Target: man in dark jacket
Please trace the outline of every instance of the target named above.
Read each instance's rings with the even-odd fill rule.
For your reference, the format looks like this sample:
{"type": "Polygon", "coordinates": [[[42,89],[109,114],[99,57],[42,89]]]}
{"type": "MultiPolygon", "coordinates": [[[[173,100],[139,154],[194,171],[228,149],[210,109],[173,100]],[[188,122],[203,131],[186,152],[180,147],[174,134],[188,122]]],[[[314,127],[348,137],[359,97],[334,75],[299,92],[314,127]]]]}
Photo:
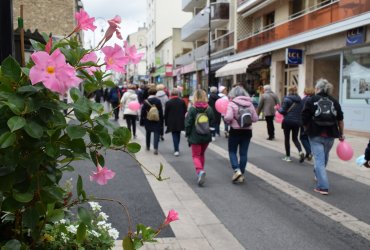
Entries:
{"type": "Polygon", "coordinates": [[[185,102],[180,98],[178,96],[178,89],[174,88],[171,92],[171,99],[166,102],[165,107],[165,113],[164,117],[166,128],[167,126],[166,133],[172,132],[172,134],[174,149],[174,155],[179,157],[179,146],[181,135],[181,133],[184,129],[185,113],[186,115],[187,110],[185,102]]]}
{"type": "Polygon", "coordinates": [[[306,133],[309,137],[312,153],[315,159],[314,164],[315,179],[317,182],[314,191],[324,195],[328,195],[329,187],[329,183],[326,171],[326,167],[329,159],[329,153],[333,145],[335,137],[340,139],[338,140],[344,140],[343,132],[344,128],[343,117],[343,113],[339,102],[330,95],[332,93],[333,85],[326,80],[321,78],[317,82],[315,88],[315,95],[308,99],[305,104],[302,114],[302,122],[306,133]],[[318,118],[320,113],[319,106],[319,101],[326,97],[326,100],[332,103],[333,109],[330,109],[335,113],[332,123],[328,122],[324,123],[320,122],[318,118]]]}
{"type": "Polygon", "coordinates": [[[108,99],[112,106],[115,121],[117,121],[119,117],[119,109],[120,109],[119,105],[122,94],[122,93],[119,87],[118,86],[114,86],[116,87],[111,88],[110,93],[109,91],[108,99]]]}
{"type": "Polygon", "coordinates": [[[365,152],[364,156],[366,157],[364,157],[366,161],[364,164],[365,167],[370,168],[370,139],[369,142],[366,149],[365,148],[365,152]]]}
{"type": "Polygon", "coordinates": [[[211,108],[212,108],[214,116],[214,126],[215,130],[212,131],[212,141],[216,141],[215,140],[216,133],[219,137],[220,136],[220,132],[221,114],[216,110],[215,105],[216,101],[221,98],[217,93],[217,87],[214,87],[214,86],[210,88],[210,94],[208,103],[211,108]]]}

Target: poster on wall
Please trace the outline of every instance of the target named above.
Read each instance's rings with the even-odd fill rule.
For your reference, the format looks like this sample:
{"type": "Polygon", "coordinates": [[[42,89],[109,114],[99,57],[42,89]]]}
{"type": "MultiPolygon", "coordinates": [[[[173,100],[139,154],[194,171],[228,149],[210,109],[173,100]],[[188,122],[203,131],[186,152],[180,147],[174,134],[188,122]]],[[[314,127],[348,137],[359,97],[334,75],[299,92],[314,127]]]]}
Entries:
{"type": "Polygon", "coordinates": [[[363,66],[356,62],[352,62],[352,63],[348,65],[344,68],[343,73],[344,78],[349,79],[346,81],[348,84],[348,94],[349,94],[348,98],[351,99],[370,99],[370,69],[363,66]]]}

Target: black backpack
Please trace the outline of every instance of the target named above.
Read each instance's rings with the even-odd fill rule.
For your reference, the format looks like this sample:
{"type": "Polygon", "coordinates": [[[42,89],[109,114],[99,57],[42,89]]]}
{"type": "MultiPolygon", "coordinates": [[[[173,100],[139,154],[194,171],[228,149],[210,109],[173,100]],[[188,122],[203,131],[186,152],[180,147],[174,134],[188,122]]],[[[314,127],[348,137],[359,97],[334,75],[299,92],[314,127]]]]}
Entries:
{"type": "Polygon", "coordinates": [[[206,110],[203,112],[199,112],[196,114],[195,121],[195,128],[197,133],[202,135],[209,134],[210,134],[209,118],[208,117],[206,110]]]}
{"type": "Polygon", "coordinates": [[[315,110],[313,117],[313,122],[318,125],[321,126],[332,126],[337,124],[337,112],[334,106],[334,102],[327,97],[320,97],[319,101],[314,102],[315,110]]]}
{"type": "Polygon", "coordinates": [[[252,125],[252,115],[249,108],[245,106],[242,106],[235,102],[234,102],[238,107],[238,111],[236,119],[241,129],[242,128],[246,128],[252,125]]]}

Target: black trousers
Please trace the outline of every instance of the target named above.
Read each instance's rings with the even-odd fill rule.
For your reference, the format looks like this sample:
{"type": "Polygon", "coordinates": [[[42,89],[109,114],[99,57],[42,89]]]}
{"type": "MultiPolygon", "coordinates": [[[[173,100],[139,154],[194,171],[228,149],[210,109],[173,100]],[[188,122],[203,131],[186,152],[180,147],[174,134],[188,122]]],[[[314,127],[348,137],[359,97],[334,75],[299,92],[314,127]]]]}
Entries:
{"type": "Polygon", "coordinates": [[[274,130],[275,132],[274,123],[274,116],[265,116],[265,118],[267,126],[268,137],[271,139],[275,137],[274,130]]]}
{"type": "Polygon", "coordinates": [[[130,131],[133,136],[136,136],[136,126],[137,116],[135,115],[131,115],[128,114],[124,115],[124,117],[125,121],[126,119],[127,127],[130,131]]]}

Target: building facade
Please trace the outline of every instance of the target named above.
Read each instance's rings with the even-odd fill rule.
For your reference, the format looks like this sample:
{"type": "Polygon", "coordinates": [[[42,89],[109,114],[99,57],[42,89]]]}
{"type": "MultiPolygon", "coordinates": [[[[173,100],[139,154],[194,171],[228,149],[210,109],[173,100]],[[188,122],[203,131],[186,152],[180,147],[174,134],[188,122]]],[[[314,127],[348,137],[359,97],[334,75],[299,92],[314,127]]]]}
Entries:
{"type": "Polygon", "coordinates": [[[137,84],[141,82],[145,82],[148,81],[147,68],[147,60],[146,53],[147,39],[146,41],[147,28],[145,27],[139,27],[138,31],[129,35],[128,34],[127,41],[130,46],[135,46],[137,50],[137,53],[143,53],[144,55],[139,63],[134,65],[130,63],[127,67],[126,72],[126,81],[131,82],[137,84]]]}

